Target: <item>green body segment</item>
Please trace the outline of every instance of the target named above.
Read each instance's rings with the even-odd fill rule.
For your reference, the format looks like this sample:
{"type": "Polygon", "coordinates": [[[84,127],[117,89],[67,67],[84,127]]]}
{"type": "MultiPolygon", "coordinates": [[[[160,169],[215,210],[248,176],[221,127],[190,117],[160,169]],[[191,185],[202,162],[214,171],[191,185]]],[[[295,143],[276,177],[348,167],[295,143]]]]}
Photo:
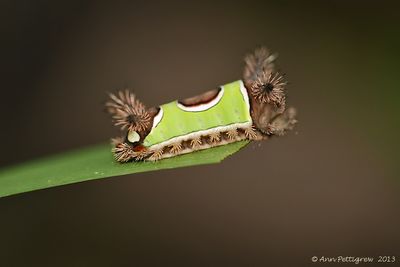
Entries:
{"type": "Polygon", "coordinates": [[[147,147],[158,144],[173,138],[204,130],[206,130],[222,126],[227,126],[233,124],[251,122],[250,109],[248,101],[247,93],[241,80],[239,80],[222,86],[224,92],[222,97],[217,104],[206,110],[200,111],[186,111],[178,107],[178,102],[174,101],[160,106],[163,112],[163,116],[161,120],[151,131],[145,139],[143,143],[147,147]]]}

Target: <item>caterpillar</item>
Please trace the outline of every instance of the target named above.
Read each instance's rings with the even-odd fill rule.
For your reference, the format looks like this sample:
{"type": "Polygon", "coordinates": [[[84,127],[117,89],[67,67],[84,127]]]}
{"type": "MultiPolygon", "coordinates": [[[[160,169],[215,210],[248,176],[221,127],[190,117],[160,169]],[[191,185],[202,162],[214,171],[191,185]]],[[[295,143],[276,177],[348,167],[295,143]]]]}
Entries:
{"type": "Polygon", "coordinates": [[[271,54],[267,48],[261,47],[245,57],[245,65],[242,79],[226,84],[197,96],[164,104],[158,107],[147,108],[133,93],[128,90],[109,95],[110,99],[106,104],[107,111],[111,114],[114,125],[120,127],[125,134],[121,137],[112,139],[113,151],[116,160],[120,162],[137,161],[154,161],[179,155],[243,140],[251,140],[258,141],[267,139],[273,136],[280,136],[292,129],[296,123],[296,110],[292,107],[286,108],[286,82],[281,74],[275,70],[276,54],[271,54]]]}

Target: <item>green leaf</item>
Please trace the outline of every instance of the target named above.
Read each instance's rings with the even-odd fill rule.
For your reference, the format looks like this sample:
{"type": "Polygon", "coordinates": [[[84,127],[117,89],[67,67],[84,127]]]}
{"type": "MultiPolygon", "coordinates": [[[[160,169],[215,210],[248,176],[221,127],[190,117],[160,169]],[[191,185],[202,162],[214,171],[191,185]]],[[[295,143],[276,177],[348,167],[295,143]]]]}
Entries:
{"type": "Polygon", "coordinates": [[[166,169],[205,164],[218,163],[228,156],[238,151],[243,147],[248,144],[247,140],[217,147],[154,162],[119,163],[114,160],[111,152],[110,145],[104,144],[70,152],[34,161],[0,170],[0,197],[41,189],[84,181],[114,176],[166,169]]]}

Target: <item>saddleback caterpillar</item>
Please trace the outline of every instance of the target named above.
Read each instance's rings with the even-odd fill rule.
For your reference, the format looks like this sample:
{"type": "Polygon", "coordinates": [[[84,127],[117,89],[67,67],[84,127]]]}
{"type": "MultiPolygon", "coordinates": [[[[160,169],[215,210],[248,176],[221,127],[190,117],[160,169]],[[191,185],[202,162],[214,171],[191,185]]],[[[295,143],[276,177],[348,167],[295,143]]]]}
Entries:
{"type": "Polygon", "coordinates": [[[152,161],[235,142],[243,140],[263,140],[275,135],[280,136],[293,128],[296,122],[295,115],[295,109],[286,107],[285,81],[283,76],[275,71],[274,63],[276,56],[272,54],[265,48],[259,48],[252,54],[246,56],[243,79],[233,82],[191,98],[171,102],[157,107],[147,108],[129,90],[121,91],[116,94],[110,94],[110,101],[106,103],[107,110],[112,116],[115,125],[120,127],[126,133],[124,137],[112,139],[113,152],[117,161],[122,162],[148,160],[152,161]]]}

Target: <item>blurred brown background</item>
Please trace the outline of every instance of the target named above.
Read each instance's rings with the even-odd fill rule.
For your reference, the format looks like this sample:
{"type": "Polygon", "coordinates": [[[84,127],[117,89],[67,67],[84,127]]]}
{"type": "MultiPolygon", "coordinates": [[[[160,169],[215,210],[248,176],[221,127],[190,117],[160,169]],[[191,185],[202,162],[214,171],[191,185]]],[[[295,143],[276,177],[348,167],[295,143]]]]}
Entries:
{"type": "Polygon", "coordinates": [[[301,1],[188,2],[80,1],[2,1],[1,6],[1,136],[3,140],[0,167],[43,156],[106,141],[116,133],[102,107],[107,91],[131,87],[146,104],[155,105],[176,99],[191,96],[241,77],[244,55],[263,43],[279,54],[278,64],[289,80],[289,103],[298,108],[300,124],[292,134],[260,144],[253,144],[220,164],[117,177],[28,193],[0,199],[0,266],[319,266],[311,262],[310,257],[395,255],[400,262],[399,153],[400,98],[398,69],[400,41],[398,7],[387,2],[343,1],[301,1]]]}

